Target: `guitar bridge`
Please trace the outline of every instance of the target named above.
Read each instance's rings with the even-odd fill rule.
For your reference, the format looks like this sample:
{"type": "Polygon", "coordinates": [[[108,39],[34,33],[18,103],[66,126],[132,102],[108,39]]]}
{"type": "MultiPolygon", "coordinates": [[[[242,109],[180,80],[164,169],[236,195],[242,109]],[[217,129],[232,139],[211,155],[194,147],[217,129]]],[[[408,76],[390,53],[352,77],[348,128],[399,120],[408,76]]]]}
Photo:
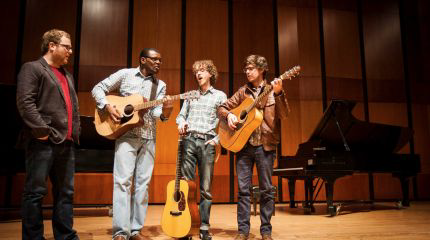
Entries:
{"type": "Polygon", "coordinates": [[[182,212],[174,211],[170,211],[170,215],[174,216],[178,216],[182,215],[182,212]]]}

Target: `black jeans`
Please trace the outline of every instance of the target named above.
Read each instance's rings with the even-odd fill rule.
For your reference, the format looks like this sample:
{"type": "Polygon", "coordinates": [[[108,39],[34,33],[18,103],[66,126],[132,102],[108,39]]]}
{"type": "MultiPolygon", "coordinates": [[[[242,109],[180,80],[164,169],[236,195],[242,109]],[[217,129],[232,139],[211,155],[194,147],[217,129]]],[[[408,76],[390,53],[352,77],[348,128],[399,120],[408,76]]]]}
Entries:
{"type": "Polygon", "coordinates": [[[188,136],[183,139],[183,157],[181,169],[183,177],[188,180],[195,180],[196,165],[198,165],[199,176],[200,180],[200,202],[199,209],[201,220],[201,230],[209,230],[209,223],[211,206],[212,202],[211,185],[213,177],[214,166],[215,146],[209,144],[205,145],[205,142],[210,139],[199,138],[188,136]]]}
{"type": "Polygon", "coordinates": [[[43,239],[44,231],[42,209],[42,202],[43,198],[47,193],[46,181],[49,176],[52,183],[53,201],[53,206],[52,225],[55,239],[79,239],[73,227],[73,205],[74,183],[74,170],[75,166],[74,149],[73,143],[69,141],[57,145],[47,141],[40,141],[36,139],[30,139],[26,147],[26,177],[22,201],[22,239],[43,239]]]}
{"type": "Polygon", "coordinates": [[[236,168],[238,180],[238,191],[239,189],[237,211],[238,231],[248,236],[250,229],[250,197],[251,199],[250,187],[252,183],[253,167],[255,162],[258,175],[258,179],[260,191],[260,217],[261,221],[260,232],[262,234],[271,234],[272,228],[270,221],[274,208],[274,196],[272,192],[272,178],[274,158],[275,151],[265,151],[262,146],[254,147],[248,143],[237,155],[236,168]]]}

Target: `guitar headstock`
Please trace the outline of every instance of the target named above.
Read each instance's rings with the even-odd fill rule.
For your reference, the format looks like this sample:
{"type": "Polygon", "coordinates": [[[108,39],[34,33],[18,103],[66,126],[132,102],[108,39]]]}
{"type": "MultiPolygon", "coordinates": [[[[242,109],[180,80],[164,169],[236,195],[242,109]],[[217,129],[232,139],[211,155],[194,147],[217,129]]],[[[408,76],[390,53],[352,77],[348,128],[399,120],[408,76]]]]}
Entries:
{"type": "Polygon", "coordinates": [[[290,79],[293,77],[298,76],[301,68],[299,65],[296,66],[290,69],[284,73],[279,77],[281,80],[290,79]]]}
{"type": "Polygon", "coordinates": [[[190,100],[199,99],[200,97],[200,91],[196,90],[191,90],[193,91],[190,91],[180,94],[180,98],[182,99],[186,99],[190,100]]]}

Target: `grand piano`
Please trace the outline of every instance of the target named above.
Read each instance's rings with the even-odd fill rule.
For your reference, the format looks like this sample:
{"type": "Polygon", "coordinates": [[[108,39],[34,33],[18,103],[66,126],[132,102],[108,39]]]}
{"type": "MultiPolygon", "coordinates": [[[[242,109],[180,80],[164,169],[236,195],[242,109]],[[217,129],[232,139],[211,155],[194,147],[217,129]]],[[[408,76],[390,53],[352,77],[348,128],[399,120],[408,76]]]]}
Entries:
{"type": "Polygon", "coordinates": [[[288,178],[290,205],[293,209],[296,205],[294,198],[296,180],[304,180],[305,188],[305,200],[303,204],[306,214],[315,210],[313,204],[323,184],[325,186],[327,206],[327,211],[330,216],[335,216],[340,212],[339,205],[334,205],[333,200],[334,184],[337,179],[355,173],[390,173],[400,180],[402,191],[402,206],[409,206],[409,178],[416,175],[420,170],[420,159],[418,154],[400,154],[396,153],[408,142],[413,133],[411,129],[403,127],[390,125],[366,122],[357,119],[350,113],[356,103],[349,100],[332,100],[329,106],[307,142],[301,143],[295,156],[283,156],[279,158],[278,165],[274,170],[274,175],[279,177],[278,186],[280,197],[282,193],[282,178],[288,178]]]}

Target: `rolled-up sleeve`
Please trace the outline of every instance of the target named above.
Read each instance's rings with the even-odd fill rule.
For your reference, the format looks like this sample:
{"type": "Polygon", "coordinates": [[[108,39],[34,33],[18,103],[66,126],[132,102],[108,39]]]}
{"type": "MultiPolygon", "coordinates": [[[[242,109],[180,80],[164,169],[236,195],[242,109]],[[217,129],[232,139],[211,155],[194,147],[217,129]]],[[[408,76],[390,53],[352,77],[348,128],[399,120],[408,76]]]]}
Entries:
{"type": "Polygon", "coordinates": [[[119,88],[120,85],[126,74],[125,70],[121,70],[114,73],[107,78],[95,85],[91,92],[93,97],[96,102],[97,108],[102,109],[104,109],[105,105],[109,103],[108,102],[106,98],[106,94],[119,88]]]}

